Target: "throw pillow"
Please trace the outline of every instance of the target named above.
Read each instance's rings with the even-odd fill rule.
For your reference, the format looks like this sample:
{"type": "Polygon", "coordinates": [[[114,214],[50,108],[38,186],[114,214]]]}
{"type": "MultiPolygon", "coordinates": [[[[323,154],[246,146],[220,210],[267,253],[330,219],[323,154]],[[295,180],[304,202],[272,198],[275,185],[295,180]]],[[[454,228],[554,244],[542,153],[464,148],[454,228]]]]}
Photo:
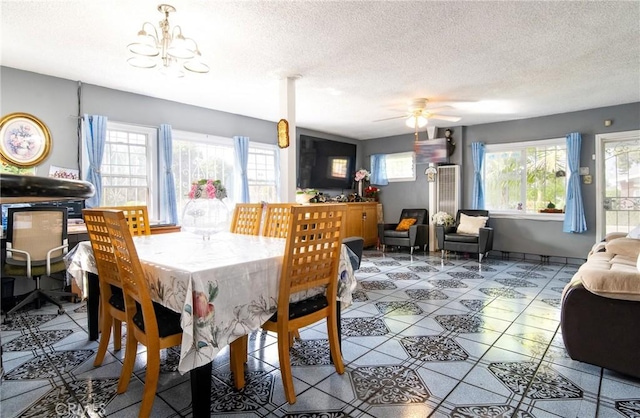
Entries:
{"type": "Polygon", "coordinates": [[[636,259],[640,253],[640,240],[631,238],[617,238],[606,243],[605,246],[606,252],[620,255],[636,259]]]}
{"type": "Polygon", "coordinates": [[[478,216],[469,216],[461,212],[460,217],[460,221],[457,229],[457,233],[461,234],[472,235],[479,235],[479,229],[485,226],[488,219],[488,217],[478,216]]]}
{"type": "Polygon", "coordinates": [[[411,226],[416,223],[416,219],[414,218],[406,218],[401,220],[401,222],[397,225],[396,230],[397,231],[405,231],[409,230],[410,226],[411,226]]]}
{"type": "Polygon", "coordinates": [[[628,233],[627,238],[629,238],[640,239],[640,225],[638,226],[637,226],[632,230],[628,233]]]}

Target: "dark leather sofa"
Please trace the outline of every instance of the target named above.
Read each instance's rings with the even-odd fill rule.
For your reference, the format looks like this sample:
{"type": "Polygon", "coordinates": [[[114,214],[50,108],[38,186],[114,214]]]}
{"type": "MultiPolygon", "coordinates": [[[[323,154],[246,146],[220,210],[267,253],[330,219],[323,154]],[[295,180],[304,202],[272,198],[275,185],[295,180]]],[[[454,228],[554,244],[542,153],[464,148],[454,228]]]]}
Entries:
{"type": "Polygon", "coordinates": [[[640,302],[635,301],[615,299],[596,295],[585,288],[582,283],[576,282],[568,285],[565,291],[561,307],[561,316],[562,336],[567,353],[572,359],[595,365],[635,377],[640,379],[640,302]]]}

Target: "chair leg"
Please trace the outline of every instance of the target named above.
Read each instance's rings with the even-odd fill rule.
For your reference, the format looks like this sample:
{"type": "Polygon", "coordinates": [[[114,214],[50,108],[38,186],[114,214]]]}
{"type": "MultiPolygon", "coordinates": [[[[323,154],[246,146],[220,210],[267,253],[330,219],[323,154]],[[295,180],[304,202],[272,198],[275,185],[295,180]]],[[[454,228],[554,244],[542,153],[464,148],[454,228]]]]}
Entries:
{"type": "Polygon", "coordinates": [[[230,354],[231,372],[232,370],[234,384],[236,389],[242,389],[245,385],[244,367],[247,357],[247,348],[248,336],[246,335],[233,341],[230,345],[230,354]]]}
{"type": "Polygon", "coordinates": [[[386,245],[384,244],[382,244],[382,251],[384,254],[386,247],[386,245]]]}
{"type": "MultiPolygon", "coordinates": [[[[103,313],[102,318],[102,333],[100,337],[99,345],[95,360],[94,361],[94,367],[97,367],[101,365],[104,359],[108,346],[111,334],[112,322],[114,321],[111,316],[107,313],[103,313]]],[[[114,342],[115,345],[115,339],[114,342]]]]}
{"type": "Polygon", "coordinates": [[[445,250],[443,250],[445,249],[441,250],[441,259],[444,259],[445,257],[445,250]]]}
{"type": "Polygon", "coordinates": [[[121,350],[122,334],[122,322],[119,320],[114,318],[113,321],[114,346],[114,350],[117,351],[121,350]]]}
{"type": "Polygon", "coordinates": [[[414,247],[415,246],[410,246],[410,254],[413,255],[414,247]]]}
{"type": "Polygon", "coordinates": [[[125,349],[124,360],[117,389],[118,394],[124,393],[127,389],[134,367],[137,349],[137,341],[134,335],[133,329],[127,329],[127,338],[125,344],[125,349]]]}
{"type": "Polygon", "coordinates": [[[286,399],[289,404],[295,404],[296,400],[296,396],[293,381],[290,359],[289,345],[287,335],[278,335],[278,351],[281,375],[286,399]]]}
{"type": "Polygon", "coordinates": [[[40,290],[36,289],[31,293],[17,305],[10,310],[6,315],[8,317],[12,314],[25,306],[40,296],[40,290]]]}
{"type": "Polygon", "coordinates": [[[485,254],[479,253],[479,263],[482,263],[483,255],[485,254]]]}
{"type": "Polygon", "coordinates": [[[148,417],[150,416],[155,397],[159,377],[160,363],[160,355],[159,348],[149,350],[147,346],[147,361],[145,382],[142,402],[138,417],[148,417]]]}
{"type": "Polygon", "coordinates": [[[341,349],[340,338],[338,334],[337,321],[336,313],[334,312],[329,314],[327,318],[327,327],[329,342],[331,356],[336,370],[338,374],[344,374],[344,364],[342,356],[341,349]]]}
{"type": "Polygon", "coordinates": [[[41,290],[40,293],[43,299],[44,299],[57,306],[58,306],[59,310],[58,312],[60,313],[64,313],[60,311],[63,311],[62,304],[58,301],[54,299],[46,292],[41,290]]]}

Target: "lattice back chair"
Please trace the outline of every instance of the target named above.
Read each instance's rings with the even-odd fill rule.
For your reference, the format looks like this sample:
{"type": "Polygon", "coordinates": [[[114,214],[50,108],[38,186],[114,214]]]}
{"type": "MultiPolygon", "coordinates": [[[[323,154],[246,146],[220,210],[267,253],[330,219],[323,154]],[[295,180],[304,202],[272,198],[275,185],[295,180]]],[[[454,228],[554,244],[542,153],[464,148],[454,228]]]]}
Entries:
{"type": "Polygon", "coordinates": [[[117,391],[122,394],[127,388],[134,367],[138,342],[147,347],[147,359],[145,385],[139,417],[149,417],[158,383],[160,362],[160,349],[181,345],[182,331],[180,324],[180,314],[153,302],[151,296],[148,283],[145,278],[124,214],[120,211],[106,210],[104,215],[111,240],[113,245],[124,293],[125,308],[127,316],[127,336],[123,369],[117,391]]]}
{"type": "Polygon", "coordinates": [[[262,216],[263,207],[261,203],[239,203],[235,205],[230,231],[233,233],[249,235],[259,235],[262,216]]]}
{"type": "Polygon", "coordinates": [[[268,203],[266,207],[263,222],[261,235],[269,237],[284,238],[288,237],[289,227],[289,221],[291,213],[291,208],[296,204],[290,203],[286,203],[276,204],[268,203]]]}
{"type": "Polygon", "coordinates": [[[3,276],[13,276],[24,277],[36,280],[36,288],[23,300],[7,313],[5,320],[12,314],[34,300],[36,307],[40,308],[40,299],[46,300],[58,306],[58,314],[64,313],[61,303],[52,297],[61,297],[68,296],[77,299],[78,295],[68,292],[40,289],[40,276],[51,276],[51,274],[64,272],[66,268],[63,258],[68,250],[67,223],[67,209],[63,207],[44,207],[9,208],[7,222],[6,255],[3,270],[3,276]]]}
{"type": "Polygon", "coordinates": [[[337,325],[337,314],[336,305],[338,272],[346,211],[346,204],[328,204],[326,205],[302,205],[292,207],[283,265],[280,279],[277,312],[263,325],[263,329],[277,333],[279,361],[287,401],[291,404],[295,403],[296,399],[291,368],[289,336],[293,332],[302,327],[310,325],[324,318],[327,320],[327,330],[331,355],[336,371],[340,374],[344,373],[344,365],[341,353],[337,325]],[[325,292],[297,302],[290,302],[292,294],[317,287],[326,287],[325,292]]]}
{"type": "Polygon", "coordinates": [[[114,348],[117,351],[121,349],[121,333],[122,323],[127,321],[122,285],[113,247],[102,209],[84,209],[82,213],[90,240],[98,272],[99,285],[100,291],[101,331],[99,345],[94,363],[94,367],[100,366],[103,362],[113,328],[114,348]]]}
{"type": "Polygon", "coordinates": [[[123,206],[103,207],[99,209],[113,209],[122,211],[129,227],[130,231],[133,236],[146,235],[150,235],[151,231],[147,205],[137,205],[135,206],[123,206]]]}

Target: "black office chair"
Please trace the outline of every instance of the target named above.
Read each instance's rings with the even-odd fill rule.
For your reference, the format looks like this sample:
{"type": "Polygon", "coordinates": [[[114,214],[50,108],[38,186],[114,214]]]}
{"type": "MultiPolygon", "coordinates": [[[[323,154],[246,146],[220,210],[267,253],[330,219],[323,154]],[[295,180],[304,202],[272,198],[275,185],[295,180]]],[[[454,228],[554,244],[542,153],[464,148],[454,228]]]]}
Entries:
{"type": "Polygon", "coordinates": [[[61,297],[67,296],[76,299],[78,295],[68,292],[40,289],[40,277],[44,275],[49,276],[54,273],[66,272],[66,267],[63,258],[68,249],[67,228],[67,209],[63,207],[44,207],[9,208],[7,222],[6,257],[2,275],[32,278],[36,280],[36,288],[23,300],[8,312],[6,320],[10,315],[35,300],[36,308],[40,308],[40,298],[46,300],[58,306],[58,314],[64,313],[61,303],[52,298],[56,296],[61,297]]]}

